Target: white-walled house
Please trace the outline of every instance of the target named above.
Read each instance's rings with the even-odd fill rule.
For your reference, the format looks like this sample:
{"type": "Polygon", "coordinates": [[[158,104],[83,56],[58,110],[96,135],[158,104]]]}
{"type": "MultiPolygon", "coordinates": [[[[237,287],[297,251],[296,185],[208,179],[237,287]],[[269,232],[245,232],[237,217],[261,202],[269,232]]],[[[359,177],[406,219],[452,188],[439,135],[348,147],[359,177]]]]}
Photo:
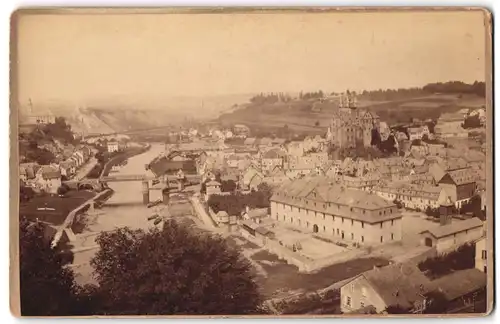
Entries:
{"type": "Polygon", "coordinates": [[[322,182],[322,177],[307,178],[290,181],[277,189],[271,198],[271,218],[291,226],[295,226],[337,239],[364,245],[374,245],[401,240],[401,226],[402,216],[394,204],[366,191],[349,189],[337,184],[330,184],[322,182]]]}
{"type": "Polygon", "coordinates": [[[398,306],[410,310],[417,309],[422,306],[425,298],[423,295],[430,290],[429,281],[416,265],[395,263],[381,268],[376,267],[359,275],[348,281],[340,288],[341,302],[341,309],[342,313],[356,313],[356,311],[371,306],[376,313],[382,313],[390,306],[398,306]]]}
{"type": "Polygon", "coordinates": [[[479,219],[474,217],[466,220],[455,220],[450,223],[441,223],[441,225],[421,232],[421,244],[430,247],[434,247],[438,253],[447,253],[452,251],[462,245],[476,241],[484,235],[483,222],[479,219]]]}
{"type": "Polygon", "coordinates": [[[61,186],[61,173],[58,167],[53,166],[49,165],[45,165],[40,168],[37,173],[36,179],[36,183],[38,187],[48,193],[54,194],[57,193],[57,189],[61,186]]]}
{"type": "Polygon", "coordinates": [[[475,242],[475,268],[481,271],[486,273],[487,271],[488,255],[492,256],[492,253],[489,253],[488,249],[486,245],[486,237],[484,236],[475,242]]]}

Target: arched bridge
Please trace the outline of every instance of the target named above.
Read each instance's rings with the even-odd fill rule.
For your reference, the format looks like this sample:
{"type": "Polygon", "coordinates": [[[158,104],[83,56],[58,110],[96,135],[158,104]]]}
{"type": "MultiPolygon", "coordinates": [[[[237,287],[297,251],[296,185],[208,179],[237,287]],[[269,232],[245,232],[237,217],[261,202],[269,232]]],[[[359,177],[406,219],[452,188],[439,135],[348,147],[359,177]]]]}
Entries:
{"type": "Polygon", "coordinates": [[[163,184],[163,189],[170,187],[170,184],[175,183],[182,189],[185,185],[201,184],[201,177],[198,175],[185,175],[182,179],[172,175],[167,175],[159,177],[155,177],[143,175],[113,175],[111,176],[102,176],[101,178],[95,179],[69,180],[65,182],[70,188],[78,190],[93,189],[95,190],[100,189],[100,190],[108,188],[107,185],[108,182],[123,182],[138,181],[142,182],[142,187],[143,201],[145,204],[149,203],[149,190],[156,189],[150,187],[150,181],[152,181],[152,185],[163,184]]]}

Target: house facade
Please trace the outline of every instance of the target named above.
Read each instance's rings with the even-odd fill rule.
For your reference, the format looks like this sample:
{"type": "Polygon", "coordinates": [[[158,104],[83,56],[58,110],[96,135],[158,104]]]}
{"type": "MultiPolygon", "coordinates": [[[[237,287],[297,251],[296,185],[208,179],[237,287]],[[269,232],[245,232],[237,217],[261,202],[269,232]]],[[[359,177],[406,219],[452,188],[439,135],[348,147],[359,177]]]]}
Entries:
{"type": "Polygon", "coordinates": [[[431,289],[429,281],[416,265],[410,264],[399,264],[397,263],[380,268],[376,267],[357,276],[343,285],[340,289],[341,299],[341,311],[344,313],[352,313],[369,306],[374,307],[376,313],[382,313],[390,306],[398,306],[409,311],[413,311],[422,307],[425,301],[424,295],[431,289]]]}
{"type": "Polygon", "coordinates": [[[120,151],[119,150],[119,143],[114,141],[112,142],[108,142],[107,145],[107,149],[109,153],[116,152],[120,151]]]}
{"type": "Polygon", "coordinates": [[[475,246],[475,268],[487,274],[488,253],[489,255],[488,250],[486,246],[486,237],[483,237],[476,241],[475,246]]]}
{"type": "Polygon", "coordinates": [[[474,173],[470,168],[449,171],[437,182],[440,187],[445,189],[447,194],[458,209],[462,207],[466,203],[470,200],[471,197],[475,195],[476,191],[476,177],[474,173]]]}
{"type": "MultiPolygon", "coordinates": [[[[446,253],[452,251],[460,246],[464,244],[473,242],[481,238],[484,234],[483,222],[476,217],[464,220],[458,220],[451,222],[442,221],[440,226],[432,228],[421,233],[421,244],[428,247],[435,247],[438,253],[446,253]]],[[[442,214],[441,217],[445,217],[442,214]]]]}
{"type": "Polygon", "coordinates": [[[61,186],[61,173],[58,167],[47,165],[41,167],[38,171],[36,178],[36,183],[38,188],[48,193],[53,194],[57,193],[57,189],[61,186]]]}
{"type": "Polygon", "coordinates": [[[277,189],[271,198],[271,217],[290,226],[294,226],[337,239],[364,245],[373,245],[401,240],[401,223],[402,217],[395,205],[377,196],[364,191],[349,189],[337,184],[321,183],[321,177],[314,177],[295,180],[287,183],[277,189]]]}

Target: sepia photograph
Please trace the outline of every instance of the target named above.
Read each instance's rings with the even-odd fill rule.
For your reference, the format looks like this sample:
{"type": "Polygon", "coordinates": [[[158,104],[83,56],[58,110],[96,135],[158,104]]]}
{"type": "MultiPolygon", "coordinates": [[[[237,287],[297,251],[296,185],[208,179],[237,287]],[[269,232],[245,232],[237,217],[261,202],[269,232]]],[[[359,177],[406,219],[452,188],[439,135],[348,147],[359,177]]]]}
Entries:
{"type": "Polygon", "coordinates": [[[488,315],[494,306],[492,95],[492,15],[482,8],[310,8],[285,9],[217,8],[193,9],[20,9],[11,16],[10,109],[11,116],[10,219],[11,310],[18,317],[208,316],[213,317],[437,317],[476,317],[488,315]]]}

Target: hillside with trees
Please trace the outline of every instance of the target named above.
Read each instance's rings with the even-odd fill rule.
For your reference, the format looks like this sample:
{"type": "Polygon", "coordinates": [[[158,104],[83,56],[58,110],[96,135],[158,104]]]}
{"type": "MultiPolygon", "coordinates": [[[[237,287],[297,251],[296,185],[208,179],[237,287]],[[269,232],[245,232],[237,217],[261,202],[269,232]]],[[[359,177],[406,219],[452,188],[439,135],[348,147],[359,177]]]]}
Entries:
{"type": "MultiPolygon", "coordinates": [[[[391,124],[410,123],[413,119],[428,120],[435,120],[444,112],[455,112],[464,107],[479,107],[485,105],[486,86],[484,82],[477,81],[471,84],[458,81],[430,83],[422,87],[391,89],[365,90],[357,93],[358,106],[377,113],[381,119],[391,124]]],[[[262,93],[251,98],[248,103],[219,116],[218,122],[224,125],[231,125],[241,123],[250,126],[252,133],[256,128],[263,132],[274,133],[287,125],[290,131],[296,134],[314,135],[325,132],[332,114],[338,107],[338,92],[328,92],[320,90],[311,92],[302,92],[294,96],[284,93],[262,93]]]]}

